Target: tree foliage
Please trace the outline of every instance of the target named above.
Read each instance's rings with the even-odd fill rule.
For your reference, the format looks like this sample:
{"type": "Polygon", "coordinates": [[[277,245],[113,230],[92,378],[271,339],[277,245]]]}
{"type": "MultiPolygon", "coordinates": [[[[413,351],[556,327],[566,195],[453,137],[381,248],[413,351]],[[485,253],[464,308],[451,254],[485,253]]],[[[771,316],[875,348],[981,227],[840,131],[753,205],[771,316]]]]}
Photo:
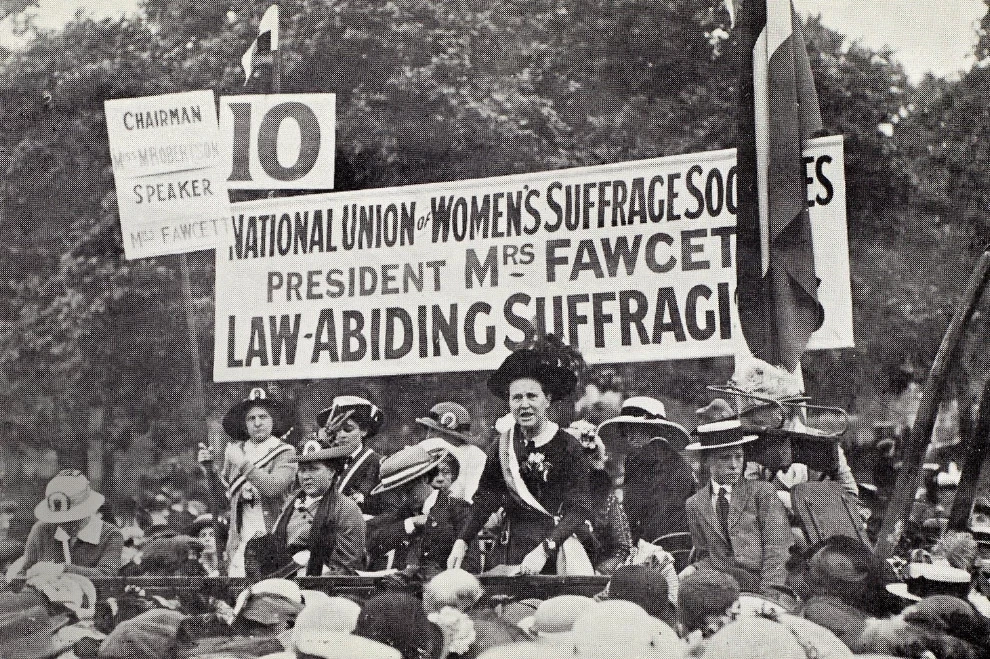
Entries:
{"type": "MultiPolygon", "coordinates": [[[[338,94],[337,170],[339,190],[451,180],[628,160],[733,146],[735,135],[734,35],[723,2],[714,0],[551,0],[487,2],[476,0],[288,0],[282,2],[282,87],[285,92],[324,91],[338,94]]],[[[118,420],[154,419],[182,438],[194,435],[185,327],[174,258],[123,260],[103,110],[104,100],[199,89],[228,94],[267,90],[267,70],[245,85],[239,59],[255,35],[263,6],[243,0],[145,1],[139,18],[96,20],[80,15],[59,31],[35,33],[23,51],[0,54],[5,83],[0,92],[0,269],[5,273],[0,388],[9,416],[37,429],[105,410],[99,433],[118,420]]],[[[987,69],[974,69],[957,84],[929,78],[915,90],[890,52],[875,52],[855,44],[812,17],[805,28],[826,128],[845,137],[857,350],[809,354],[805,373],[811,390],[822,399],[854,406],[889,389],[894,376],[907,366],[922,371],[930,362],[964,276],[959,256],[974,236],[986,234],[987,69]]],[[[304,408],[318,407],[342,386],[363,388],[395,403],[395,418],[410,419],[429,407],[441,390],[453,391],[490,416],[502,412],[486,403],[480,374],[433,376],[292,388],[304,408]]],[[[626,375],[639,390],[692,404],[704,402],[704,385],[726,379],[729,363],[712,361],[627,366],[626,375]]],[[[213,274],[210,253],[192,255],[196,315],[205,374],[210,372],[213,274]]],[[[214,418],[238,395],[237,388],[207,383],[214,418]]],[[[76,445],[82,423],[60,441],[76,445]]],[[[29,4],[13,0],[0,10],[29,4]]]]}

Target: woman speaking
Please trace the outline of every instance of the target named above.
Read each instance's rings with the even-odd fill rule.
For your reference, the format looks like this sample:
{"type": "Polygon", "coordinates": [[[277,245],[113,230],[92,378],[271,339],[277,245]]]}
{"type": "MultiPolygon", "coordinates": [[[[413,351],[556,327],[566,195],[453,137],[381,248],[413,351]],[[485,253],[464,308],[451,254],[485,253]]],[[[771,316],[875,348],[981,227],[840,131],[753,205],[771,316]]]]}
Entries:
{"type": "Polygon", "coordinates": [[[504,509],[507,528],[502,534],[506,543],[505,564],[518,565],[522,574],[589,572],[587,568],[575,569],[575,561],[591,567],[573,534],[585,525],[590,516],[588,464],[579,442],[547,417],[551,403],[565,398],[574,392],[581,356],[551,335],[534,347],[521,349],[509,355],[488,381],[489,391],[508,403],[514,423],[488,450],[486,463],[470,520],[462,529],[448,559],[448,567],[458,567],[464,558],[468,542],[476,536],[485,521],[500,507],[504,509]]]}

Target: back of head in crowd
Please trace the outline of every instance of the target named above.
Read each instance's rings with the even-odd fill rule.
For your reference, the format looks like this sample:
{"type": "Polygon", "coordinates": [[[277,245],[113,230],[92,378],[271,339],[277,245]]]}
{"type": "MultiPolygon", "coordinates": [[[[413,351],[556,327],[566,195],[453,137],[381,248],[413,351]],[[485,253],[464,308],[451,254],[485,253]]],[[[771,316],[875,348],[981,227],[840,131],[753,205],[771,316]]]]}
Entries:
{"type": "Polygon", "coordinates": [[[483,596],[483,590],[478,578],[462,569],[451,569],[438,574],[430,580],[424,588],[423,595],[423,606],[427,614],[435,612],[447,606],[463,611],[470,609],[483,596]]]}
{"type": "Polygon", "coordinates": [[[740,587],[738,581],[728,574],[708,569],[701,569],[680,582],[678,594],[678,617],[683,635],[700,630],[704,631],[719,626],[720,620],[740,598],[740,587]]]}

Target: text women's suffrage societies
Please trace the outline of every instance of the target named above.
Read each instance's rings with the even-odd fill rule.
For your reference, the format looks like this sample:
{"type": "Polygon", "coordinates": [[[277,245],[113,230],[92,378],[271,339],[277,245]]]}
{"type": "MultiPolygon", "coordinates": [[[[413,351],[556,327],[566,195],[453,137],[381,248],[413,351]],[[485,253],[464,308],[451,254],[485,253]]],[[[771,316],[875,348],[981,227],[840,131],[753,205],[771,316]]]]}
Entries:
{"type": "MultiPolygon", "coordinates": [[[[734,327],[736,171],[734,151],[722,151],[602,166],[441,184],[264,200],[235,204],[225,244],[217,250],[216,380],[347,377],[496,368],[508,352],[539,333],[552,332],[579,348],[590,362],[665,360],[734,354],[738,338],[734,327]]],[[[809,147],[805,164],[826,323],[815,338],[817,348],[852,345],[841,138],[823,138],[809,147]]]]}

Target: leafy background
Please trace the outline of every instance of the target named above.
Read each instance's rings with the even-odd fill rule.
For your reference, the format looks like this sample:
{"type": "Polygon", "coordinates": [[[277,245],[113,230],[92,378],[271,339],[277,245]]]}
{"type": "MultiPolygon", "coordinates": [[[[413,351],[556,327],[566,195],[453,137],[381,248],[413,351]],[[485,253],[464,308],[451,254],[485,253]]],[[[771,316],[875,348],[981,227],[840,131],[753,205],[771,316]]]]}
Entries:
{"type": "MultiPolygon", "coordinates": [[[[0,399],[0,456],[8,485],[23,473],[41,480],[58,464],[85,467],[109,490],[127,493],[138,474],[208,438],[196,410],[176,257],[127,261],[123,257],[103,111],[104,100],[200,89],[228,95],[245,91],[239,59],[254,36],[262,5],[241,0],[145,0],[139,18],[95,20],[79,15],[59,31],[38,31],[21,12],[31,0],[1,0],[0,15],[14,14],[31,37],[23,50],[0,53],[0,399]]],[[[734,142],[734,33],[720,0],[503,0],[283,0],[284,92],[333,92],[338,95],[337,190],[348,190],[528,172],[730,147],[734,142]]],[[[898,398],[911,381],[922,381],[989,229],[990,70],[977,65],[955,82],[930,76],[912,85],[891,52],[869,50],[810,18],[804,26],[826,128],[845,137],[856,349],[809,353],[804,360],[808,390],[819,401],[849,408],[857,424],[847,441],[868,440],[874,425],[898,416],[898,398]]],[[[504,411],[485,393],[483,373],[335,380],[331,371],[319,382],[272,383],[277,392],[295,403],[297,436],[312,426],[314,413],[339,392],[364,392],[389,408],[384,450],[394,449],[416,432],[411,421],[443,397],[459,400],[471,408],[479,435],[504,411]]],[[[711,399],[704,386],[726,380],[732,368],[728,359],[616,365],[627,392],[660,396],[669,402],[673,416],[692,427],[692,410],[711,399]]],[[[948,396],[957,401],[964,438],[987,371],[987,314],[977,314],[955,366],[948,396]]],[[[202,372],[212,372],[213,252],[190,254],[202,372]]],[[[250,384],[206,383],[211,440],[217,440],[216,421],[250,384]]],[[[976,60],[990,57],[990,18],[984,18],[976,60]]]]}

